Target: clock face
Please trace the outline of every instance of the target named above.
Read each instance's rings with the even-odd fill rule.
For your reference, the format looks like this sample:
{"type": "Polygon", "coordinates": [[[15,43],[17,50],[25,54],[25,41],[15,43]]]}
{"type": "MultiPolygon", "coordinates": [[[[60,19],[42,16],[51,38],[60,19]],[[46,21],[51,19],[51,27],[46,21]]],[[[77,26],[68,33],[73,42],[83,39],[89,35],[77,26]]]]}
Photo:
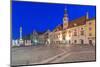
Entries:
{"type": "Polygon", "coordinates": [[[64,21],[67,21],[67,18],[64,18],[64,21]]]}
{"type": "Polygon", "coordinates": [[[66,18],[64,18],[64,21],[66,21],[66,18]]]}
{"type": "Polygon", "coordinates": [[[65,17],[63,19],[64,23],[66,21],[68,21],[68,19],[69,18],[65,17]]]}

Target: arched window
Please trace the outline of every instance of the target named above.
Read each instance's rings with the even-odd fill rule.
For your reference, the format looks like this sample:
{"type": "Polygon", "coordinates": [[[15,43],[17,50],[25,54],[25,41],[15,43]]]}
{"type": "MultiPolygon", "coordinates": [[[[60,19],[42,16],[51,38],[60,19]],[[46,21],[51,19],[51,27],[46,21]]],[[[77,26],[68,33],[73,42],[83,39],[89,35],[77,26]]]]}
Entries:
{"type": "Polygon", "coordinates": [[[89,33],[89,36],[92,36],[92,33],[89,33]]]}
{"type": "Polygon", "coordinates": [[[77,40],[74,40],[75,45],[77,42],[77,40]]]}
{"type": "Polygon", "coordinates": [[[75,28],[74,32],[74,36],[77,36],[77,32],[75,28]]]}
{"type": "Polygon", "coordinates": [[[74,35],[75,36],[77,36],[77,32],[75,30],[74,35]]]}
{"type": "Polygon", "coordinates": [[[81,31],[81,35],[84,35],[84,31],[82,27],[80,33],[81,31]]]}
{"type": "Polygon", "coordinates": [[[84,31],[85,30],[81,31],[81,35],[84,35],[84,31]]]}

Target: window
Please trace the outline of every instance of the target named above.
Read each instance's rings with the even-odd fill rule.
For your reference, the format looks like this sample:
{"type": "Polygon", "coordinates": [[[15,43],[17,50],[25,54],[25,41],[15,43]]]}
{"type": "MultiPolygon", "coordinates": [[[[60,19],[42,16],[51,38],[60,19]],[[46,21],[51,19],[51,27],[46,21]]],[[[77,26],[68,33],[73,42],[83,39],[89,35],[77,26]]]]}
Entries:
{"type": "Polygon", "coordinates": [[[77,36],[77,32],[74,32],[74,36],[77,36]]]}
{"type": "Polygon", "coordinates": [[[77,43],[77,40],[74,40],[74,43],[77,43]]]}
{"type": "Polygon", "coordinates": [[[89,33],[89,36],[92,36],[92,33],[89,33]]]}
{"type": "Polygon", "coordinates": [[[80,29],[83,30],[83,28],[80,29]]]}
{"type": "Polygon", "coordinates": [[[84,40],[80,39],[82,45],[83,43],[84,45],[84,40]]]}
{"type": "Polygon", "coordinates": [[[90,32],[92,29],[90,26],[89,28],[90,32]]]}
{"type": "Polygon", "coordinates": [[[91,25],[91,22],[89,22],[89,25],[91,25]]]}
{"type": "Polygon", "coordinates": [[[63,40],[65,40],[65,37],[63,37],[63,40]]]}
{"type": "Polygon", "coordinates": [[[81,35],[84,35],[84,31],[81,31],[81,35]]]}
{"type": "Polygon", "coordinates": [[[60,35],[60,34],[61,33],[57,34],[60,35]]]}
{"type": "Polygon", "coordinates": [[[77,36],[77,30],[75,28],[74,32],[74,36],[77,36]]]}
{"type": "Polygon", "coordinates": [[[74,25],[75,26],[77,26],[76,22],[74,25]]]}

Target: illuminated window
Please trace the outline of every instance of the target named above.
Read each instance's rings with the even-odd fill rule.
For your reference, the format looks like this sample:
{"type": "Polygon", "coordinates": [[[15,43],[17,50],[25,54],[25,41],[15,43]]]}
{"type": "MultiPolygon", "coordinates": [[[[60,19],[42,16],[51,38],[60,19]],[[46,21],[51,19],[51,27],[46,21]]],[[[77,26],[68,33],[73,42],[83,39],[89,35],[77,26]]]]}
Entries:
{"type": "Polygon", "coordinates": [[[74,26],[77,26],[77,24],[74,24],[74,26]]]}
{"type": "Polygon", "coordinates": [[[65,17],[64,20],[65,21],[66,21],[65,17]]]}
{"type": "Polygon", "coordinates": [[[64,40],[67,38],[63,37],[63,41],[64,40]]]}

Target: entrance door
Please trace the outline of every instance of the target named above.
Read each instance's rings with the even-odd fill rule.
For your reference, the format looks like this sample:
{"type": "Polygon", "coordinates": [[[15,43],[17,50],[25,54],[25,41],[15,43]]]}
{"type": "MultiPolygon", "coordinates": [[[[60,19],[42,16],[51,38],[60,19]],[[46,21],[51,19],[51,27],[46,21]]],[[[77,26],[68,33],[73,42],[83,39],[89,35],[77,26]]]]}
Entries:
{"type": "Polygon", "coordinates": [[[89,44],[92,45],[92,40],[89,40],[89,44]]]}
{"type": "Polygon", "coordinates": [[[74,40],[74,44],[78,43],[77,42],[77,40],[74,40]]]}
{"type": "Polygon", "coordinates": [[[81,38],[81,44],[84,44],[84,42],[81,38]]]}

